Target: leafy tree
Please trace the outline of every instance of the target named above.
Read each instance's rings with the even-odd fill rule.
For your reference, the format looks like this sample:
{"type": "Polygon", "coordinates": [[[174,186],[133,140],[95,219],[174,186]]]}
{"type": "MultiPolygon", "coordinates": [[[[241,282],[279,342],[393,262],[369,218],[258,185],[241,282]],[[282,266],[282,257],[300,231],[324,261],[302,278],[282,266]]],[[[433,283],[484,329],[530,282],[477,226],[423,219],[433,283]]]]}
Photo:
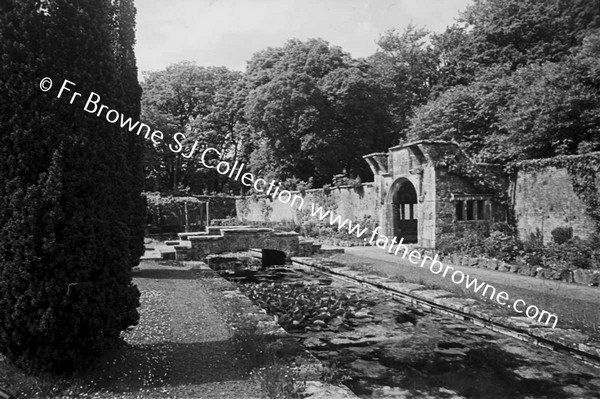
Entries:
{"type": "Polygon", "coordinates": [[[454,141],[460,144],[466,152],[475,157],[487,161],[496,161],[504,155],[503,153],[487,152],[486,148],[490,141],[502,142],[508,136],[505,127],[500,122],[500,112],[512,97],[516,89],[506,79],[506,71],[500,67],[490,69],[478,79],[468,85],[460,85],[452,87],[416,110],[410,126],[407,132],[409,140],[428,139],[437,139],[454,141]]]}
{"type": "Polygon", "coordinates": [[[105,0],[60,0],[48,2],[10,0],[4,3],[0,19],[0,83],[4,89],[0,101],[0,351],[19,366],[32,370],[50,370],[58,373],[84,366],[89,358],[117,341],[121,332],[138,321],[139,292],[131,280],[131,268],[135,255],[130,250],[133,219],[129,217],[139,184],[127,158],[130,149],[126,134],[105,120],[83,110],[83,98],[69,105],[69,98],[57,98],[58,87],[65,78],[75,83],[73,90],[83,93],[97,92],[108,107],[115,108],[119,101],[134,99],[135,87],[119,93],[114,88],[127,86],[127,79],[135,66],[126,32],[133,32],[132,6],[128,1],[116,2],[105,0]],[[55,86],[49,93],[42,93],[37,86],[44,75],[53,78],[55,86]],[[126,62],[117,63],[117,54],[128,54],[126,62]],[[119,20],[123,30],[114,31],[114,20],[119,20]]]}
{"type": "Polygon", "coordinates": [[[149,178],[148,185],[155,190],[166,191],[176,191],[182,187],[191,187],[196,191],[202,187],[212,190],[221,190],[226,179],[217,178],[213,171],[206,171],[197,160],[203,149],[209,146],[225,151],[236,150],[241,141],[240,112],[240,100],[236,95],[237,91],[243,89],[239,84],[242,75],[238,72],[232,72],[223,67],[200,67],[188,61],[169,66],[166,70],[150,73],[143,82],[142,117],[145,122],[164,134],[164,138],[155,148],[150,145],[147,176],[149,178]],[[181,141],[184,149],[174,153],[173,148],[178,149],[176,140],[181,141]],[[205,178],[213,179],[213,185],[206,185],[205,178]],[[176,133],[184,133],[185,141],[180,134],[176,137],[176,133]]]}
{"type": "Polygon", "coordinates": [[[378,82],[368,74],[370,67],[366,62],[354,60],[339,48],[319,39],[312,39],[305,42],[291,40],[283,48],[271,48],[255,54],[248,64],[246,79],[248,94],[245,105],[245,118],[255,134],[251,164],[255,173],[264,176],[272,176],[282,181],[293,179],[307,181],[312,177],[316,185],[331,181],[332,176],[347,168],[350,174],[368,176],[368,170],[361,157],[366,153],[386,148],[392,143],[384,90],[378,82]]]}
{"type": "Polygon", "coordinates": [[[581,55],[559,63],[547,63],[541,66],[532,65],[517,71],[511,78],[513,84],[518,90],[501,114],[502,123],[510,135],[509,139],[498,143],[496,147],[508,154],[511,159],[543,158],[558,155],[600,150],[600,91],[599,78],[600,64],[597,54],[592,57],[581,55]],[[507,142],[513,149],[507,148],[507,142]]]}
{"type": "Polygon", "coordinates": [[[600,2],[548,2],[537,0],[518,1],[478,0],[461,15],[460,22],[446,30],[444,34],[433,36],[432,43],[440,55],[439,80],[427,104],[417,108],[406,133],[410,139],[431,138],[455,140],[473,156],[484,161],[504,162],[517,159],[535,158],[589,151],[600,148],[597,137],[600,105],[598,101],[598,39],[597,28],[600,17],[600,2]]]}
{"type": "Polygon", "coordinates": [[[533,63],[557,62],[569,56],[570,49],[581,44],[582,39],[588,31],[600,27],[600,1],[596,0],[555,1],[537,0],[476,0],[460,16],[455,24],[450,27],[442,34],[434,35],[432,42],[434,46],[442,55],[438,92],[457,84],[467,84],[474,79],[481,70],[494,65],[504,65],[513,71],[520,67],[533,63]]]}
{"type": "Polygon", "coordinates": [[[378,41],[379,50],[369,58],[369,63],[372,67],[369,73],[382,87],[386,96],[386,107],[392,118],[393,130],[399,132],[406,129],[415,108],[428,100],[432,87],[437,83],[439,58],[438,50],[427,43],[430,33],[426,30],[409,25],[404,31],[400,32],[393,30],[386,32],[378,41]]]}

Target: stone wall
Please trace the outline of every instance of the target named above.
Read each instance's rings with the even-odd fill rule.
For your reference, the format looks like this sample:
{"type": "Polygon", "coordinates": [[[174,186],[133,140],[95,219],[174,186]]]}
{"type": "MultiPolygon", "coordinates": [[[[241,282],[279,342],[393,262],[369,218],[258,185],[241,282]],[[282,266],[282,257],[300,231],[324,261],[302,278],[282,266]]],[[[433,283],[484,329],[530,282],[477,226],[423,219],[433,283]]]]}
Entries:
{"type": "Polygon", "coordinates": [[[377,194],[372,183],[367,183],[357,188],[345,186],[328,190],[320,189],[306,190],[305,194],[294,192],[304,199],[302,212],[298,211],[298,205],[301,201],[296,201],[294,205],[283,203],[279,200],[264,196],[258,197],[245,197],[236,199],[236,211],[238,220],[242,223],[260,222],[273,223],[288,223],[301,224],[305,220],[310,219],[316,222],[318,218],[310,218],[313,203],[316,207],[321,206],[324,211],[329,210],[342,216],[342,220],[347,219],[360,222],[367,217],[375,217],[374,211],[377,206],[377,194]]]}
{"type": "Polygon", "coordinates": [[[183,251],[188,252],[185,256],[192,260],[203,260],[207,255],[220,253],[245,251],[251,248],[272,249],[284,252],[288,258],[299,255],[299,235],[293,232],[281,233],[276,233],[272,229],[264,228],[238,228],[234,229],[222,228],[219,235],[195,235],[187,237],[191,243],[191,248],[180,246],[175,246],[178,253],[183,251]]]}
{"type": "Polygon", "coordinates": [[[558,227],[572,227],[574,236],[586,238],[595,231],[595,223],[586,211],[586,206],[573,190],[572,180],[566,168],[549,166],[536,170],[518,170],[513,178],[511,190],[519,239],[526,240],[538,231],[543,237],[544,243],[552,241],[551,231],[558,227]]]}
{"type": "Polygon", "coordinates": [[[202,201],[205,201],[209,203],[209,212],[211,220],[214,219],[224,219],[234,217],[236,216],[236,197],[232,196],[212,195],[195,195],[195,197],[202,201]]]}

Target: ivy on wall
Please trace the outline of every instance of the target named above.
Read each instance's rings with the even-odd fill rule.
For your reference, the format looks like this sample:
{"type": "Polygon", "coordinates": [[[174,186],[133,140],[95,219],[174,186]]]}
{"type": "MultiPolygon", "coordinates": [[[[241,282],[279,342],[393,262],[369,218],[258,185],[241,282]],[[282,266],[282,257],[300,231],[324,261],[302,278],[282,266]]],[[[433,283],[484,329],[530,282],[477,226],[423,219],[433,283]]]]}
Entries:
{"type": "Polygon", "coordinates": [[[505,205],[509,205],[509,198],[505,187],[497,174],[492,173],[481,166],[460,154],[448,154],[435,163],[435,168],[442,167],[447,168],[448,173],[466,179],[472,184],[474,188],[482,193],[490,193],[494,196],[494,200],[505,205]]]}

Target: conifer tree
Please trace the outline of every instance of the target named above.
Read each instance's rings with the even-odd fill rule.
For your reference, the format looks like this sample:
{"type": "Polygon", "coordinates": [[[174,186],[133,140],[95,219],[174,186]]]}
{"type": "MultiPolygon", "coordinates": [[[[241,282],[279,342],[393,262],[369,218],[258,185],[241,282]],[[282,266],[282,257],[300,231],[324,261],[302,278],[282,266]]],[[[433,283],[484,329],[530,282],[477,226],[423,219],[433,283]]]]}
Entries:
{"type": "MultiPolygon", "coordinates": [[[[0,223],[0,352],[25,369],[64,372],[86,365],[87,360],[118,340],[120,333],[138,321],[139,292],[131,281],[131,267],[137,255],[130,249],[137,233],[132,234],[134,199],[139,196],[138,159],[130,159],[136,145],[126,134],[105,120],[84,110],[85,97],[92,91],[100,95],[103,104],[115,109],[127,102],[133,111],[137,106],[135,83],[128,87],[135,64],[128,47],[133,43],[115,29],[122,3],[109,0],[7,0],[0,11],[0,223]],[[84,94],[70,105],[69,98],[56,98],[64,78],[75,83],[73,90],[84,94]],[[43,77],[50,77],[55,84],[49,92],[42,92],[38,84],[43,77]],[[126,54],[127,62],[119,62],[118,54],[126,54]],[[123,47],[117,51],[117,42],[123,47]]],[[[124,19],[132,23],[132,16],[124,19]]]]}

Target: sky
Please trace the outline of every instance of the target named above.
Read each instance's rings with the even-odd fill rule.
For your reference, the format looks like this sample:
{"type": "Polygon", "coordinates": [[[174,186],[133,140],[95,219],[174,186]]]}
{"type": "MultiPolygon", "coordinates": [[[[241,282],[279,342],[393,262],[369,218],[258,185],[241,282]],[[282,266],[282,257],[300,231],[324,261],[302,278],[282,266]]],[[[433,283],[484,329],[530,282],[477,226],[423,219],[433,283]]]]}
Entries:
{"type": "Polygon", "coordinates": [[[376,42],[382,33],[390,29],[402,30],[409,24],[440,32],[453,23],[460,10],[464,10],[471,0],[136,0],[137,16],[137,33],[136,54],[139,72],[164,69],[171,64],[182,61],[192,61],[201,66],[225,66],[230,69],[244,71],[247,62],[253,54],[269,47],[280,47],[288,40],[294,38],[305,40],[311,38],[321,38],[349,53],[356,58],[369,56],[377,50],[376,42]]]}

